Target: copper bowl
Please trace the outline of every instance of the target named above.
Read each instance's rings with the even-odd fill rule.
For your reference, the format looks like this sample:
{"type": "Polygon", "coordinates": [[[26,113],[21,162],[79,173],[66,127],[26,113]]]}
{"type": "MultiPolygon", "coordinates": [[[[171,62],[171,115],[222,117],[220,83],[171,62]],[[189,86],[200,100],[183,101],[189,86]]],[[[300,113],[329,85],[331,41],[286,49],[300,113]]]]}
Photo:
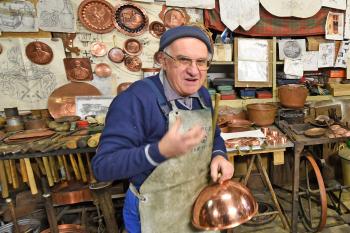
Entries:
{"type": "Polygon", "coordinates": [[[235,227],[250,220],[258,211],[258,204],[248,188],[242,184],[231,180],[227,180],[221,184],[215,183],[204,188],[198,196],[193,209],[192,224],[197,228],[203,230],[221,230],[235,227]]]}
{"type": "Polygon", "coordinates": [[[276,117],[277,108],[274,104],[264,103],[255,103],[253,104],[249,104],[246,106],[248,114],[248,117],[250,121],[254,122],[255,125],[260,126],[266,126],[271,125],[274,123],[275,115],[276,117]]]}
{"type": "Polygon", "coordinates": [[[112,73],[112,69],[111,68],[108,64],[104,63],[100,63],[95,66],[95,70],[94,70],[96,75],[99,77],[104,78],[110,77],[112,73]]]}

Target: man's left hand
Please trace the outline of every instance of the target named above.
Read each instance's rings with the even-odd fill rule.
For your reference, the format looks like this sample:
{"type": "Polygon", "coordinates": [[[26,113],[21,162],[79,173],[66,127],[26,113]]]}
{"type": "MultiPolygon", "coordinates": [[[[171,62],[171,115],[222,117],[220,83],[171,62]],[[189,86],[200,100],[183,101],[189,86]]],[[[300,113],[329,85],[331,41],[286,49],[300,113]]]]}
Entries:
{"type": "Polygon", "coordinates": [[[219,182],[220,184],[226,180],[231,179],[233,175],[234,171],[234,168],[232,163],[227,160],[222,156],[218,155],[212,159],[210,167],[212,180],[215,182],[219,182]]]}

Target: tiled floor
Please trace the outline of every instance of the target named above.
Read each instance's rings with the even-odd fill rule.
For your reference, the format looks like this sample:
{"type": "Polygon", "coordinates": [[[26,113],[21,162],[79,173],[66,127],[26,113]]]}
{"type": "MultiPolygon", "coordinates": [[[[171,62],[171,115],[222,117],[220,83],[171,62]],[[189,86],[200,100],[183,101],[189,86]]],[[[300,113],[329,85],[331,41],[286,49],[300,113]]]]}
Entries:
{"type": "MultiPolygon", "coordinates": [[[[234,229],[234,233],[286,233],[290,231],[283,228],[283,225],[278,215],[273,221],[267,224],[256,226],[251,226],[243,225],[239,226],[234,229]]],[[[333,209],[328,209],[327,214],[327,222],[326,226],[322,232],[323,233],[350,233],[350,226],[344,222],[350,219],[350,216],[348,215],[339,216],[333,209]]],[[[285,211],[287,215],[288,220],[290,221],[290,212],[291,206],[289,201],[283,201],[286,200],[291,200],[290,194],[279,191],[277,188],[275,191],[279,197],[284,197],[279,199],[279,200],[285,211]]],[[[267,193],[263,194],[255,193],[256,198],[265,201],[269,200],[269,196],[267,193]]],[[[302,233],[307,232],[300,220],[298,224],[298,233],[302,233]]],[[[350,207],[350,201],[346,201],[346,205],[350,207]]]]}

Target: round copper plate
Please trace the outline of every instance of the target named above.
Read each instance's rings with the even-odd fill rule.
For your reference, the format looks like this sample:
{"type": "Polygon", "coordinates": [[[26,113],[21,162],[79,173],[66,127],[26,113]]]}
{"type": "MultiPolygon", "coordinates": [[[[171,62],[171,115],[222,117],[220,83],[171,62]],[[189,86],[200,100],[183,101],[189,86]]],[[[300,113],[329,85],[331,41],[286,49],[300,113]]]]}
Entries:
{"type": "Polygon", "coordinates": [[[158,21],[153,21],[149,26],[149,30],[150,34],[157,38],[160,38],[166,30],[166,29],[163,23],[162,23],[158,21]]]}
{"type": "Polygon", "coordinates": [[[112,62],[117,63],[121,63],[124,59],[125,55],[122,49],[118,48],[119,47],[115,47],[111,49],[110,49],[108,53],[108,57],[112,62]]]}
{"type": "Polygon", "coordinates": [[[111,76],[112,72],[112,70],[110,66],[108,64],[104,63],[100,63],[95,66],[95,70],[94,70],[96,75],[100,77],[105,78],[111,76]]]}
{"type": "Polygon", "coordinates": [[[165,27],[172,28],[184,25],[188,23],[190,18],[186,11],[184,9],[176,8],[167,8],[164,4],[162,10],[159,15],[159,16],[162,20],[164,23],[165,27]]]}
{"type": "Polygon", "coordinates": [[[124,44],[124,51],[130,55],[137,55],[141,53],[142,49],[142,45],[137,39],[131,38],[127,40],[126,40],[124,44]]]}
{"type": "Polygon", "coordinates": [[[90,53],[95,56],[98,57],[100,57],[106,55],[107,51],[107,47],[105,43],[101,42],[95,42],[91,44],[90,49],[90,53]]]}
{"type": "Polygon", "coordinates": [[[140,35],[145,32],[148,26],[148,17],[145,10],[134,4],[130,3],[128,3],[117,6],[114,17],[114,21],[113,21],[117,30],[126,35],[131,36],[135,36],[140,35]]]}
{"type": "Polygon", "coordinates": [[[75,102],[75,96],[100,96],[101,94],[97,88],[90,84],[82,82],[73,82],[62,86],[58,88],[49,96],[48,103],[48,107],[49,111],[53,118],[57,118],[65,116],[69,116],[76,115],[75,102]]]}
{"type": "Polygon", "coordinates": [[[104,0],[84,0],[79,6],[78,13],[80,22],[89,30],[93,32],[103,34],[101,33],[106,33],[111,32],[114,28],[113,22],[114,8],[110,3],[104,0]]]}
{"type": "Polygon", "coordinates": [[[53,52],[51,48],[46,44],[42,42],[38,41],[36,41],[29,43],[26,47],[26,55],[30,61],[31,61],[36,64],[44,65],[49,63],[52,61],[53,57],[53,52]]]}
{"type": "Polygon", "coordinates": [[[125,58],[124,63],[128,70],[132,71],[133,72],[137,72],[141,70],[142,66],[142,62],[140,58],[136,56],[129,56],[125,58]]]}

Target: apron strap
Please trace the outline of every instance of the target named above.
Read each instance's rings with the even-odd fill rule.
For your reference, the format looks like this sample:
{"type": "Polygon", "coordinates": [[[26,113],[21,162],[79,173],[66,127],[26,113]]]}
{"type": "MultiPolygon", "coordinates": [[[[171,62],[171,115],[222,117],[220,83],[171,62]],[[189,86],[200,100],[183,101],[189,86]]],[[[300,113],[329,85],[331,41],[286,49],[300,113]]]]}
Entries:
{"type": "Polygon", "coordinates": [[[134,186],[131,182],[129,185],[129,187],[130,191],[140,200],[138,201],[142,201],[145,202],[146,200],[146,198],[142,195],[141,195],[135,186],[135,184],[134,186]]]}

